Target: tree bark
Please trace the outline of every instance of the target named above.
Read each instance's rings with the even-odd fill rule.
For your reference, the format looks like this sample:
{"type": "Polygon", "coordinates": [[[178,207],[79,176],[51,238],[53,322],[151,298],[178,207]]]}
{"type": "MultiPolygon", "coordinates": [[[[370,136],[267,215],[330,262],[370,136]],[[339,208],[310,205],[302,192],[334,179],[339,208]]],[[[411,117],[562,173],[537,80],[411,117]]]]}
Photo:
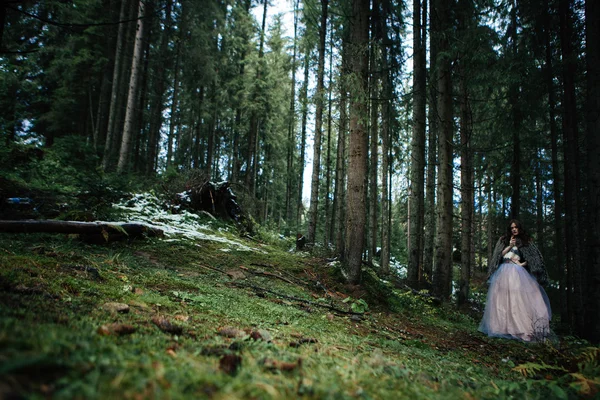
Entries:
{"type": "MultiPolygon", "coordinates": [[[[120,23],[119,25],[115,51],[114,65],[112,77],[111,97],[108,116],[107,131],[105,136],[103,158],[102,165],[104,172],[111,168],[112,160],[112,151],[114,144],[116,133],[116,127],[117,109],[119,98],[120,85],[123,78],[121,75],[123,59],[123,55],[126,39],[126,23],[120,23]]],[[[129,0],[122,0],[119,16],[119,20],[122,21],[126,19],[127,15],[129,0]]]]}
{"type": "Polygon", "coordinates": [[[348,41],[345,34],[343,37],[342,50],[341,70],[339,81],[340,98],[339,109],[340,114],[337,149],[336,168],[334,205],[335,221],[335,233],[336,231],[335,246],[336,252],[342,259],[345,254],[345,226],[344,222],[345,218],[346,190],[346,161],[347,153],[346,148],[348,134],[347,129],[348,118],[347,117],[347,106],[348,94],[347,92],[348,68],[349,61],[348,56],[348,41]]]}
{"type": "MultiPolygon", "coordinates": [[[[428,98],[429,102],[429,112],[428,117],[429,125],[429,129],[427,141],[427,166],[425,199],[424,234],[423,265],[422,281],[426,286],[430,286],[432,282],[433,274],[434,242],[436,227],[436,211],[435,207],[436,201],[436,175],[437,162],[438,132],[437,89],[437,68],[435,64],[437,59],[437,44],[435,39],[431,36],[429,53],[430,57],[429,82],[428,98]]],[[[434,26],[433,20],[430,22],[432,31],[434,26]]],[[[423,4],[426,5],[428,0],[423,0],[423,4]]]]}
{"type": "Polygon", "coordinates": [[[322,124],[324,101],[324,76],[325,54],[325,46],[327,26],[328,0],[321,0],[321,19],[319,33],[318,63],[317,76],[317,85],[315,97],[316,108],[315,115],[315,126],[313,154],[313,165],[311,181],[311,193],[307,239],[309,243],[314,243],[316,239],[316,230],[318,215],[319,177],[321,167],[320,163],[321,153],[322,129],[322,124]]]}
{"type": "MultiPolygon", "coordinates": [[[[390,193],[389,176],[388,171],[390,168],[391,131],[390,127],[392,96],[393,95],[390,76],[387,47],[384,45],[382,51],[382,65],[383,69],[382,78],[382,86],[381,90],[382,96],[382,127],[381,131],[382,141],[381,152],[382,156],[381,173],[382,188],[381,189],[381,245],[380,268],[380,275],[385,276],[390,275],[390,240],[391,226],[389,217],[390,213],[390,193]]],[[[384,38],[387,39],[387,33],[384,33],[384,38]]],[[[386,29],[383,25],[381,29],[386,29]]]]}
{"type": "Polygon", "coordinates": [[[587,256],[588,280],[587,296],[588,300],[585,331],[588,335],[588,339],[595,343],[600,342],[600,296],[600,6],[596,0],[586,0],[585,8],[586,16],[586,53],[587,75],[587,121],[586,128],[588,156],[588,183],[589,187],[588,198],[589,215],[587,219],[588,223],[588,251],[587,256]]]}
{"type": "MultiPolygon", "coordinates": [[[[294,185],[298,172],[294,167],[294,163],[296,143],[296,136],[295,132],[296,122],[296,111],[295,107],[296,101],[296,69],[298,30],[298,14],[299,0],[294,0],[294,25],[293,52],[291,64],[292,81],[291,83],[288,127],[287,148],[287,164],[286,185],[285,208],[285,216],[288,226],[288,234],[290,229],[289,227],[293,218],[292,215],[292,200],[295,188],[294,185]]],[[[295,226],[296,230],[299,227],[295,226]]]]}
{"type": "Polygon", "coordinates": [[[370,76],[371,78],[369,87],[370,97],[370,102],[369,153],[370,163],[368,171],[368,182],[369,186],[368,193],[369,226],[368,233],[368,251],[367,260],[372,266],[376,252],[378,235],[378,222],[377,215],[379,202],[378,199],[378,188],[377,181],[379,125],[379,102],[378,98],[379,94],[380,68],[380,47],[382,43],[379,26],[381,18],[379,7],[379,0],[373,0],[371,24],[372,38],[370,49],[370,76]]]}
{"type": "Polygon", "coordinates": [[[413,7],[413,121],[411,145],[410,201],[409,218],[410,222],[409,231],[409,252],[407,280],[409,285],[416,288],[422,275],[421,264],[423,257],[423,227],[424,189],[425,149],[426,113],[426,62],[425,47],[421,35],[421,0],[413,0],[413,7]]]}
{"type": "MultiPolygon", "coordinates": [[[[251,114],[248,138],[248,144],[246,162],[246,171],[245,184],[249,191],[251,197],[254,197],[256,193],[256,181],[255,177],[258,170],[257,159],[258,134],[260,123],[260,119],[257,111],[253,110],[251,114]]],[[[264,57],[264,47],[266,24],[268,5],[268,1],[264,0],[264,3],[262,23],[259,46],[259,57],[256,74],[255,86],[252,98],[252,102],[256,102],[259,90],[258,85],[262,77],[262,61],[264,57]]]]}
{"type": "Polygon", "coordinates": [[[353,0],[352,16],[350,21],[351,33],[351,44],[350,57],[352,61],[352,81],[350,93],[350,133],[348,179],[348,188],[346,222],[347,229],[345,246],[346,250],[344,269],[346,279],[349,283],[356,284],[360,282],[361,275],[362,255],[365,241],[366,207],[366,183],[368,148],[368,137],[366,123],[367,116],[368,78],[368,47],[369,25],[369,0],[353,0]]]}
{"type": "Polygon", "coordinates": [[[473,234],[472,230],[473,218],[473,172],[472,168],[470,144],[471,135],[469,111],[469,104],[467,84],[467,71],[463,63],[461,63],[460,86],[461,93],[460,116],[461,164],[460,170],[461,174],[461,271],[461,275],[459,284],[458,301],[458,305],[463,305],[468,301],[472,266],[471,253],[473,234]]]}
{"type": "Polygon", "coordinates": [[[308,111],[308,95],[310,56],[311,50],[307,43],[304,61],[304,77],[303,84],[300,96],[300,100],[302,108],[301,137],[299,167],[302,172],[298,184],[298,198],[296,214],[296,226],[300,228],[303,208],[304,210],[303,198],[304,172],[305,164],[306,138],[308,111]]]}
{"type": "Polygon", "coordinates": [[[332,102],[333,80],[333,36],[330,34],[329,74],[328,81],[328,106],[327,129],[327,149],[326,156],[325,179],[325,202],[324,206],[325,226],[324,230],[325,234],[324,242],[326,247],[329,247],[333,233],[332,230],[332,220],[329,216],[331,187],[331,154],[332,132],[332,109],[333,105],[332,102]]]}
{"type": "Polygon", "coordinates": [[[160,42],[158,52],[158,62],[155,63],[153,68],[156,81],[153,86],[153,93],[150,108],[150,116],[146,166],[145,172],[148,177],[156,173],[158,150],[160,139],[160,130],[162,125],[163,117],[164,97],[166,88],[167,78],[166,73],[170,64],[169,59],[169,43],[171,32],[171,28],[172,0],[167,0],[165,11],[164,29],[161,34],[160,42]]]}
{"type": "Polygon", "coordinates": [[[131,70],[126,113],[122,140],[117,168],[118,173],[126,172],[129,166],[129,160],[131,153],[130,149],[132,140],[135,134],[134,132],[136,124],[135,118],[136,114],[136,108],[139,98],[139,86],[141,75],[141,68],[143,60],[144,30],[144,3],[140,0],[138,7],[138,13],[137,28],[131,70]]]}
{"type": "Polygon", "coordinates": [[[578,141],[579,141],[575,82],[576,70],[576,56],[573,51],[572,34],[573,21],[572,19],[571,0],[559,0],[559,7],[561,55],[564,63],[563,72],[563,104],[564,108],[563,129],[563,136],[565,152],[564,162],[565,184],[564,191],[565,197],[567,267],[568,272],[573,280],[573,307],[574,325],[576,332],[583,335],[585,326],[584,319],[584,282],[585,270],[582,261],[582,253],[581,244],[582,234],[581,230],[583,226],[579,221],[580,199],[579,153],[578,141]]]}
{"type": "Polygon", "coordinates": [[[520,84],[517,77],[521,77],[519,54],[517,44],[518,40],[517,35],[517,0],[513,0],[511,12],[511,21],[509,29],[509,33],[512,43],[512,55],[516,68],[514,77],[509,89],[509,94],[512,119],[512,161],[510,175],[510,179],[512,191],[511,200],[511,210],[510,215],[511,219],[518,218],[520,213],[521,181],[521,160],[520,151],[521,153],[520,133],[523,117],[520,103],[520,84]]]}
{"type": "Polygon", "coordinates": [[[566,322],[570,320],[569,313],[572,308],[569,304],[571,300],[571,291],[567,282],[567,277],[565,273],[565,263],[564,258],[565,250],[564,246],[563,201],[561,194],[563,190],[562,183],[562,177],[560,169],[559,160],[557,116],[557,103],[554,85],[554,71],[552,59],[553,50],[551,44],[551,36],[552,32],[549,11],[549,1],[546,0],[544,10],[544,40],[545,54],[544,77],[546,89],[548,93],[548,112],[552,161],[553,192],[554,204],[554,216],[556,259],[555,269],[559,278],[560,292],[560,309],[561,321],[566,322]]]}
{"type": "Polygon", "coordinates": [[[452,265],[452,238],[453,204],[452,200],[453,190],[453,126],[452,103],[452,86],[449,36],[451,28],[450,10],[447,3],[443,0],[436,0],[433,8],[434,18],[438,20],[435,33],[439,51],[436,64],[437,70],[438,105],[440,125],[438,145],[439,145],[439,158],[438,189],[437,196],[438,200],[437,209],[437,231],[435,239],[434,267],[433,286],[435,295],[445,300],[449,299],[451,295],[452,265]]]}

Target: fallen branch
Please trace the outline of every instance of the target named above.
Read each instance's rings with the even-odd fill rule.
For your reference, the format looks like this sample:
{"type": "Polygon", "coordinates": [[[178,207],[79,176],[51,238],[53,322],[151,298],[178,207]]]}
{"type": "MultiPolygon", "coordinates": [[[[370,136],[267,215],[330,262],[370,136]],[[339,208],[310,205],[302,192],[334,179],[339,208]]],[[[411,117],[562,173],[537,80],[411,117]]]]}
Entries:
{"type": "Polygon", "coordinates": [[[344,315],[361,316],[364,314],[350,311],[343,310],[333,306],[326,304],[318,303],[307,300],[293,296],[291,296],[253,285],[243,283],[231,282],[232,285],[242,288],[249,288],[259,292],[269,293],[282,298],[295,301],[317,307],[325,308],[336,312],[344,315]]]}
{"type": "Polygon", "coordinates": [[[294,285],[298,285],[298,284],[282,276],[273,273],[247,268],[249,267],[240,266],[240,269],[251,273],[257,275],[272,277],[279,279],[283,281],[294,285]]]}
{"type": "Polygon", "coordinates": [[[63,221],[53,220],[4,220],[0,222],[0,232],[7,233],[62,233],[66,234],[101,235],[105,235],[106,239],[108,235],[123,234],[132,237],[145,236],[154,237],[163,235],[163,231],[159,229],[142,224],[128,223],[92,222],[63,221]]]}

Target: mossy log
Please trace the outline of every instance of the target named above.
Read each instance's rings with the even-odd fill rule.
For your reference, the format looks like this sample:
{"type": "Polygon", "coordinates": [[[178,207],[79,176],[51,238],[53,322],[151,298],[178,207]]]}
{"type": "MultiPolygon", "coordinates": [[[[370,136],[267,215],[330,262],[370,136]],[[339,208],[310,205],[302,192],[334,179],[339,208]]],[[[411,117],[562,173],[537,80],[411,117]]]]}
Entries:
{"type": "Polygon", "coordinates": [[[144,224],[128,223],[92,222],[65,221],[53,220],[0,220],[0,233],[51,233],[78,234],[84,236],[93,241],[93,237],[101,237],[106,241],[118,240],[124,238],[133,238],[141,236],[156,237],[160,237],[164,235],[162,230],[144,224]]]}

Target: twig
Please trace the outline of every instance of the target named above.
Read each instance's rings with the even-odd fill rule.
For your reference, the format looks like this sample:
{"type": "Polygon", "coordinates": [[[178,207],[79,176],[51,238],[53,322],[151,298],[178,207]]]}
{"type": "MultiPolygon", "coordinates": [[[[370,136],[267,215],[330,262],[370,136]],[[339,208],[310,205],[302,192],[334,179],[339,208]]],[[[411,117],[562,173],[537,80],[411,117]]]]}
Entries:
{"type": "Polygon", "coordinates": [[[257,286],[248,284],[232,282],[232,286],[233,285],[244,288],[250,288],[256,291],[264,292],[272,294],[279,297],[307,304],[318,307],[326,308],[344,315],[353,315],[362,316],[364,313],[358,313],[350,311],[346,311],[327,304],[316,303],[311,301],[288,295],[280,293],[267,289],[257,286]]]}
{"type": "Polygon", "coordinates": [[[198,266],[211,270],[212,270],[225,274],[227,274],[228,273],[218,268],[205,265],[199,264],[198,265],[198,266]]]}
{"type": "Polygon", "coordinates": [[[282,276],[273,273],[262,271],[251,269],[240,265],[240,269],[251,273],[257,275],[267,276],[276,278],[288,283],[295,285],[299,285],[298,284],[282,276]]]}

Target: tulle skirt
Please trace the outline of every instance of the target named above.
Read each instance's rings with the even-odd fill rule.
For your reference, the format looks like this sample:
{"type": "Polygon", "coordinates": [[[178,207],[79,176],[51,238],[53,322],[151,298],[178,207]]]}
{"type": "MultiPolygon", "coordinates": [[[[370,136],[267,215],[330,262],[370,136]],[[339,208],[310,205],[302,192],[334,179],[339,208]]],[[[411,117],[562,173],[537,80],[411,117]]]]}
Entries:
{"type": "Polygon", "coordinates": [[[538,341],[550,335],[549,322],[551,318],[551,310],[548,298],[543,288],[539,285],[534,277],[528,273],[526,269],[513,263],[503,263],[491,277],[484,314],[478,330],[489,336],[523,340],[524,341],[538,341]]]}

